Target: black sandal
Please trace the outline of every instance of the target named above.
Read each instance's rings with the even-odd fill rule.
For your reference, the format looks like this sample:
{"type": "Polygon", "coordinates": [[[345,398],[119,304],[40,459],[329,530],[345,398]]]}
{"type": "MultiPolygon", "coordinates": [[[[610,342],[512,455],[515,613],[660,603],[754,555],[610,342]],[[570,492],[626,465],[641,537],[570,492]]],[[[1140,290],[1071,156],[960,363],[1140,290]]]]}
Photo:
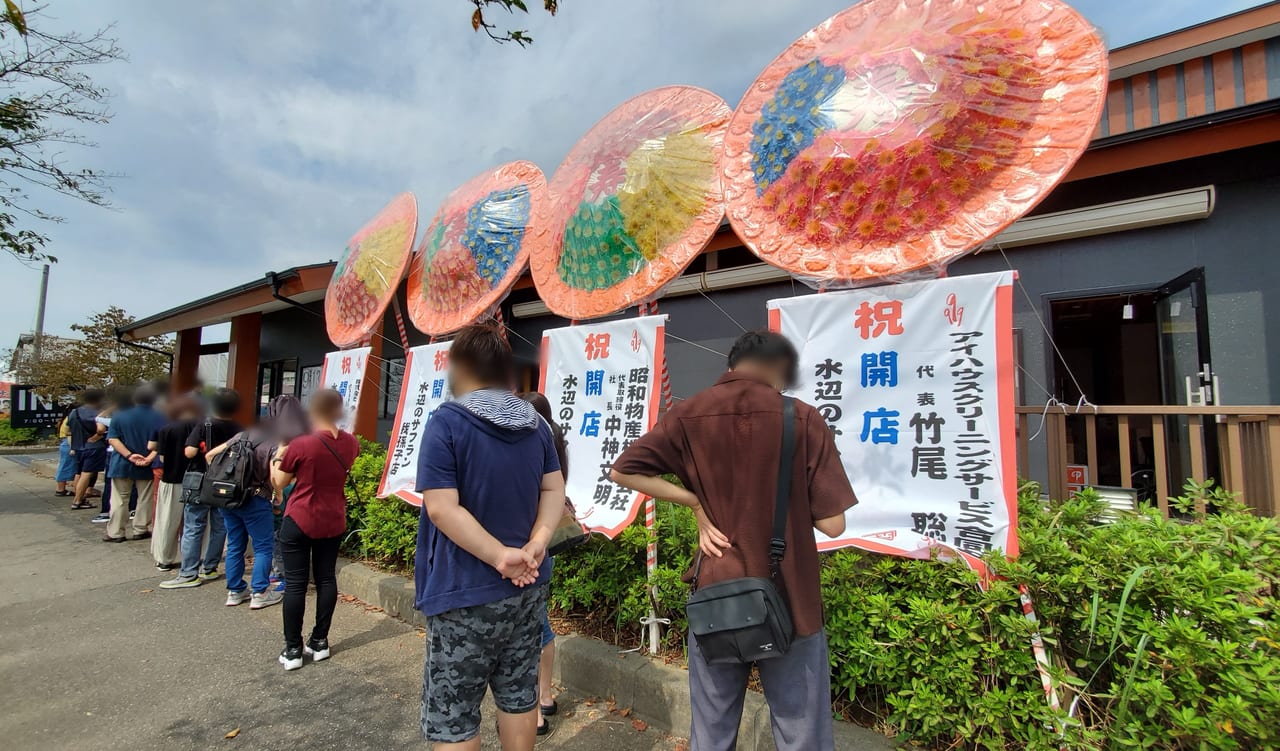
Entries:
{"type": "Polygon", "coordinates": [[[558,712],[558,704],[554,699],[550,705],[539,705],[541,713],[544,717],[548,717],[556,715],[558,712]]]}
{"type": "Polygon", "coordinates": [[[86,503],[80,503],[78,504],[73,504],[69,507],[73,510],[81,510],[85,509],[94,508],[96,504],[86,503]]]}
{"type": "Polygon", "coordinates": [[[543,714],[540,718],[541,722],[536,729],[536,736],[545,736],[549,734],[550,730],[550,724],[543,714]]]}

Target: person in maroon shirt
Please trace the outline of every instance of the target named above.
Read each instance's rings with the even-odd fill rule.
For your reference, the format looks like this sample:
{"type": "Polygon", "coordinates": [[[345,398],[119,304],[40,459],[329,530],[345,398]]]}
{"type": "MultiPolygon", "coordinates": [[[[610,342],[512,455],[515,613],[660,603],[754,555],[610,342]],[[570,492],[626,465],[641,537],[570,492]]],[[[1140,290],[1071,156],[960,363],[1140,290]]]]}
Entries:
{"type": "MultiPolygon", "coordinates": [[[[782,391],[795,382],[799,354],[784,336],[770,332],[747,332],[737,340],[728,357],[729,370],[713,386],[673,407],[655,428],[622,453],[613,465],[612,479],[623,486],[694,509],[699,529],[699,584],[707,585],[739,577],[770,577],[770,546],[781,450],[782,391]],[[665,474],[675,474],[684,487],[665,481],[665,474]]],[[[776,746],[781,751],[824,751],[834,748],[828,652],[823,623],[818,557],[813,528],[835,538],[845,530],[845,511],[857,503],[831,433],[816,408],[796,400],[795,451],[786,531],[787,549],[779,571],[797,636],[787,654],[757,664],[771,713],[776,746]]],[[[692,710],[691,751],[730,751],[734,750],[751,666],[743,664],[707,664],[690,633],[688,655],[692,710]]]]}
{"type": "Polygon", "coordinates": [[[344,411],[343,397],[335,390],[325,389],[311,395],[310,416],[314,431],[279,446],[272,462],[272,480],[278,490],[294,483],[279,534],[285,568],[285,594],[283,608],[284,649],[278,660],[287,671],[301,668],[305,654],[318,662],[330,657],[328,634],[337,599],[336,564],[341,537],[346,528],[346,480],[359,449],[358,439],[336,426],[344,411]],[[305,645],[302,636],[308,580],[313,577],[317,591],[315,625],[305,645]]]}

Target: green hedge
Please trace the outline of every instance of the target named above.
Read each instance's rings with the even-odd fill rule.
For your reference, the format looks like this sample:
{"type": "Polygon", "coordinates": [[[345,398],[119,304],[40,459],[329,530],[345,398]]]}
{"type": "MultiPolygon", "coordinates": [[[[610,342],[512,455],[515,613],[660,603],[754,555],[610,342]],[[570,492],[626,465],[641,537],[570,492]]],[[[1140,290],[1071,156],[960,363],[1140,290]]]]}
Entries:
{"type": "Polygon", "coordinates": [[[353,464],[351,475],[354,486],[348,485],[346,492],[348,503],[348,530],[341,549],[346,555],[376,562],[390,568],[399,570],[412,568],[417,533],[418,509],[395,496],[381,499],[376,497],[386,458],[385,448],[378,444],[361,439],[361,453],[353,464]]]}
{"type": "Polygon", "coordinates": [[[6,418],[0,421],[0,446],[18,446],[34,444],[37,440],[38,431],[30,428],[12,428],[10,418],[6,418]]]}
{"type": "MultiPolygon", "coordinates": [[[[836,707],[845,715],[901,738],[941,749],[1280,749],[1280,533],[1275,520],[1257,518],[1216,487],[1189,483],[1182,498],[1173,500],[1184,520],[1165,520],[1155,511],[1108,520],[1105,506],[1089,491],[1045,509],[1035,484],[1024,485],[1020,497],[1021,557],[1016,561],[990,560],[996,579],[984,590],[973,572],[958,563],[910,560],[846,550],[824,556],[823,581],[836,707]],[[1029,586],[1064,709],[1056,713],[1048,709],[1030,647],[1033,628],[1021,615],[1016,582],[1029,586]],[[1193,514],[1196,500],[1217,511],[1207,517],[1193,514]]],[[[645,579],[646,531],[639,520],[612,542],[599,538],[557,560],[550,599],[557,609],[615,628],[628,647],[640,642],[639,620],[650,604],[645,579]]],[[[355,468],[361,499],[352,501],[347,552],[394,566],[411,565],[418,510],[398,500],[373,498],[385,454],[369,443],[355,468]]],[[[678,649],[684,635],[683,605],[688,590],[680,581],[696,545],[696,527],[688,510],[659,503],[658,614],[672,620],[666,643],[678,649]]]]}

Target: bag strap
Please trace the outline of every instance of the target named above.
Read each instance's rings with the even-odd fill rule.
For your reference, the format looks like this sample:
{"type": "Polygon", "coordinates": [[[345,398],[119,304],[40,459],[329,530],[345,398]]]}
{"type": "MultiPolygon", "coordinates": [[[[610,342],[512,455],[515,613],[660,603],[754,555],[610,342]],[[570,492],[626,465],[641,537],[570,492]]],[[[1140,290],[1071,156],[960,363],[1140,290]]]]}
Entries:
{"type": "Polygon", "coordinates": [[[346,486],[350,488],[357,502],[362,502],[358,489],[351,475],[351,468],[342,459],[335,449],[321,436],[317,435],[317,439],[333,455],[335,459],[344,470],[346,482],[346,486]]]}
{"type": "Polygon", "coordinates": [[[206,416],[204,423],[204,450],[201,456],[207,456],[208,452],[213,448],[212,443],[212,420],[210,417],[206,416]]]}
{"type": "Polygon", "coordinates": [[[795,399],[784,395],[782,399],[782,435],[773,528],[773,532],[770,542],[771,575],[777,577],[781,563],[787,550],[786,527],[792,483],[795,447],[795,399]]]}

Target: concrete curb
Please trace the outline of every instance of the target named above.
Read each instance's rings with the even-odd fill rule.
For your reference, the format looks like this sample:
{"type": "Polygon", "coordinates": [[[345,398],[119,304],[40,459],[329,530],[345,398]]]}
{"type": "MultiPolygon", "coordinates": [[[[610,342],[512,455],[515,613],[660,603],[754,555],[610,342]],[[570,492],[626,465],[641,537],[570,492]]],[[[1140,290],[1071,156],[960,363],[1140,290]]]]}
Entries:
{"type": "MultiPolygon", "coordinates": [[[[556,682],[580,694],[613,699],[619,707],[629,707],[634,714],[656,728],[680,736],[687,735],[691,720],[687,672],[683,668],[633,653],[622,653],[614,646],[592,638],[573,634],[557,638],[556,682]]],[[[341,559],[338,568],[338,586],[340,591],[417,626],[425,626],[425,618],[413,608],[415,591],[412,581],[406,577],[380,572],[364,564],[341,559]]],[[[768,708],[762,695],[750,691],[746,697],[738,744],[739,751],[775,751],[768,708]]],[[[891,740],[875,732],[843,722],[836,722],[835,747],[841,751],[890,751],[896,748],[891,740]]]]}
{"type": "Polygon", "coordinates": [[[39,454],[55,452],[60,448],[56,444],[51,446],[0,446],[0,456],[7,455],[16,455],[39,454]]]}

